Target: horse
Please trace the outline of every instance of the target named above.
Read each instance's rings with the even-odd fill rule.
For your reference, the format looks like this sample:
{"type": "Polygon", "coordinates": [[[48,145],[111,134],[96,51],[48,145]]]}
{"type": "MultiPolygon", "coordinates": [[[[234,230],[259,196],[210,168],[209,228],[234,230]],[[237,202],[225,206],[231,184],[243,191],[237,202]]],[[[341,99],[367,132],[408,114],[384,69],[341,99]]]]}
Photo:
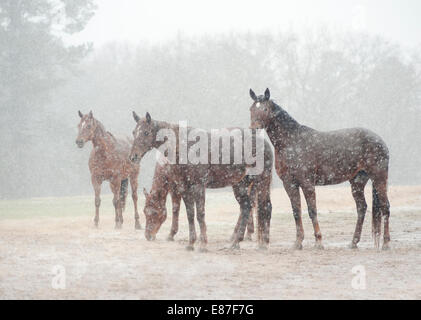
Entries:
{"type": "Polygon", "coordinates": [[[258,128],[265,129],[275,149],[275,170],[282,181],[286,192],[290,200],[297,229],[295,247],[301,250],[304,233],[301,217],[300,187],[307,202],[309,216],[312,221],[316,243],[316,247],[322,249],[322,236],[317,217],[315,186],[338,184],[347,181],[351,183],[352,194],[355,201],[358,215],[356,227],[350,247],[355,249],[360,240],[362,227],[367,209],[367,205],[364,194],[364,189],[369,179],[372,181],[373,206],[372,213],[372,230],[375,247],[379,249],[382,218],[384,216],[384,235],[383,250],[390,249],[389,244],[390,240],[389,227],[390,207],[387,194],[389,152],[385,143],[378,135],[371,131],[363,128],[354,128],[325,132],[319,131],[300,124],[270,98],[270,92],[267,88],[263,95],[257,96],[251,88],[249,92],[253,102],[250,108],[251,120],[251,128],[258,128]]]}
{"type": "MultiPolygon", "coordinates": [[[[144,212],[146,219],[145,236],[147,240],[155,240],[156,235],[160,228],[167,218],[166,202],[168,194],[171,194],[172,206],[172,222],[170,232],[167,238],[168,241],[174,241],[174,237],[178,231],[179,213],[181,201],[181,195],[177,189],[177,184],[171,180],[170,169],[170,165],[168,161],[161,163],[166,158],[162,157],[156,164],[150,193],[144,188],[145,201],[144,212]]],[[[255,176],[245,176],[250,185],[241,182],[239,186],[233,184],[233,190],[236,188],[246,188],[249,190],[241,190],[236,192],[241,193],[248,192],[249,197],[252,207],[247,227],[247,232],[245,239],[252,241],[252,235],[254,231],[253,212],[256,208],[257,192],[255,183],[254,185],[255,176]]],[[[240,216],[230,240],[234,240],[241,222],[240,216]]],[[[212,189],[225,187],[225,185],[216,185],[208,182],[205,187],[212,189]]],[[[208,178],[210,182],[219,180],[219,176],[215,176],[213,172],[210,172],[208,178]]]]}
{"type": "MultiPolygon", "coordinates": [[[[230,154],[231,158],[229,164],[213,164],[208,161],[204,164],[180,163],[180,140],[177,139],[175,149],[176,162],[169,166],[169,174],[185,204],[189,226],[189,243],[186,249],[193,250],[196,239],[196,233],[194,221],[196,204],[197,218],[200,229],[200,251],[206,251],[207,239],[205,217],[205,190],[207,185],[212,184],[223,186],[237,185],[233,188],[236,200],[240,203],[240,224],[231,247],[233,249],[239,249],[239,242],[243,240],[252,205],[251,205],[247,190],[249,183],[247,179],[243,179],[247,174],[247,170],[254,165],[247,165],[243,158],[241,164],[232,163],[233,146],[230,142],[230,154]],[[209,176],[219,177],[213,181],[209,181],[209,176]]],[[[141,118],[133,111],[133,116],[136,123],[133,133],[134,139],[129,159],[135,163],[139,163],[145,154],[153,148],[158,148],[168,141],[165,139],[157,139],[158,133],[162,130],[169,131],[180,137],[180,126],[161,121],[153,120],[147,111],[145,118],[141,118]]],[[[264,143],[264,170],[255,181],[258,192],[257,198],[258,208],[258,245],[262,250],[269,245],[269,231],[272,207],[270,199],[271,169],[273,161],[273,156],[269,143],[264,143]]],[[[204,132],[210,142],[212,138],[210,132],[204,132]]],[[[186,131],[191,132],[194,128],[188,127],[186,131]]],[[[229,137],[231,142],[233,137],[229,137]]]]}
{"type": "Polygon", "coordinates": [[[137,205],[138,196],[137,196],[139,165],[129,161],[128,157],[130,152],[130,142],[117,139],[110,133],[106,130],[102,123],[93,117],[92,111],[84,115],[79,111],[78,113],[81,119],[78,128],[78,135],[76,141],[77,147],[82,148],[86,142],[92,141],[93,147],[89,161],[89,167],[91,175],[91,180],[95,194],[95,209],[96,207],[94,222],[95,226],[98,227],[99,219],[99,214],[101,186],[103,181],[109,181],[111,189],[113,193],[113,204],[115,208],[115,229],[121,229],[123,222],[123,215],[128,189],[128,179],[130,182],[135,212],[135,229],[141,229],[137,205]]]}

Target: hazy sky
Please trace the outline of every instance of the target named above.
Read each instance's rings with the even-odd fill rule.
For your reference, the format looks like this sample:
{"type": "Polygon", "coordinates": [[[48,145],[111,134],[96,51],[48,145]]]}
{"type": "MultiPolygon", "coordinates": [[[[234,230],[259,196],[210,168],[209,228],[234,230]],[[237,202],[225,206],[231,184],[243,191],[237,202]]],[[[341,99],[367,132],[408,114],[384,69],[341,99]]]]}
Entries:
{"type": "Polygon", "coordinates": [[[99,6],[96,16],[92,19],[84,32],[78,36],[76,40],[93,41],[96,46],[112,40],[128,41],[134,43],[144,40],[159,42],[172,38],[179,32],[186,34],[193,34],[216,33],[234,31],[253,31],[266,30],[273,31],[284,30],[290,27],[297,29],[322,24],[341,30],[354,29],[367,31],[371,33],[381,34],[386,37],[406,45],[421,44],[421,0],[362,0],[358,1],[344,0],[296,0],[292,1],[272,0],[261,0],[257,1],[245,0],[152,0],[145,1],[133,0],[96,0],[99,6]]]}

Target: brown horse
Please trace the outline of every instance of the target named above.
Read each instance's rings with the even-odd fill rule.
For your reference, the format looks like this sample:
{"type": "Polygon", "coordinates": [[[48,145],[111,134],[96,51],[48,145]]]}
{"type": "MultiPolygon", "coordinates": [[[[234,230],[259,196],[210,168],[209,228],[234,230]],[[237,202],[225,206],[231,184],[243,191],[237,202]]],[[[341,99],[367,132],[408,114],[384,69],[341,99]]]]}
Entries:
{"type": "MultiPolygon", "coordinates": [[[[247,169],[254,166],[243,163],[235,164],[232,160],[227,164],[195,164],[189,163],[183,164],[180,160],[180,140],[176,139],[176,163],[170,165],[168,174],[176,185],[177,189],[184,201],[186,208],[189,225],[189,244],[186,249],[193,250],[196,239],[196,233],[194,221],[195,213],[194,207],[196,204],[197,218],[200,228],[200,250],[206,250],[207,240],[205,217],[205,188],[212,184],[223,186],[238,185],[234,190],[235,196],[241,207],[240,224],[231,248],[239,248],[239,242],[243,240],[252,205],[246,188],[250,183],[244,179],[247,173],[247,169]],[[209,181],[209,176],[219,177],[213,181],[209,181]]],[[[176,136],[180,136],[180,126],[160,121],[152,120],[148,112],[145,118],[141,118],[133,111],[134,118],[137,124],[134,133],[134,141],[130,157],[131,161],[138,163],[147,152],[154,148],[158,148],[165,143],[165,139],[157,139],[158,133],[162,130],[172,131],[176,136]]],[[[269,242],[269,232],[271,213],[270,190],[271,177],[269,168],[272,164],[272,153],[269,145],[265,143],[264,154],[264,167],[268,169],[255,181],[258,192],[258,242],[260,248],[265,248],[269,242]]],[[[234,155],[233,143],[230,143],[230,155],[234,155]]],[[[204,132],[210,142],[212,138],[209,132],[204,132]]],[[[190,132],[195,128],[186,128],[190,132]]]]}
{"type": "MultiPolygon", "coordinates": [[[[171,170],[169,162],[163,163],[156,162],[155,170],[151,190],[149,193],[144,188],[145,199],[146,197],[144,212],[146,218],[145,237],[149,240],[154,240],[156,235],[167,216],[166,203],[168,192],[171,196],[172,202],[172,223],[170,233],[167,238],[168,241],[173,241],[175,236],[178,231],[178,225],[181,196],[177,189],[177,184],[171,180],[171,170]]],[[[256,188],[256,184],[254,184],[255,176],[247,176],[243,178],[251,184],[243,183],[239,183],[240,186],[234,185],[233,190],[237,188],[247,188],[248,190],[233,191],[240,194],[248,192],[249,197],[252,208],[247,226],[247,232],[246,239],[251,240],[254,232],[253,211],[255,210],[257,197],[256,188]]],[[[231,239],[234,240],[241,222],[240,216],[231,239]]],[[[212,176],[214,172],[209,172],[208,181],[217,181],[220,177],[212,176]]],[[[206,184],[206,188],[215,188],[214,184],[206,184]]],[[[216,188],[221,188],[226,186],[218,185],[216,188]]]]}
{"type": "Polygon", "coordinates": [[[276,172],[283,182],[286,191],[290,199],[296,224],[297,232],[295,247],[301,250],[304,233],[301,217],[300,186],[306,200],[309,214],[313,224],[316,241],[316,247],[322,248],[322,237],[317,218],[315,186],[336,184],[347,181],[351,183],[353,197],[356,203],[358,217],[355,231],[351,245],[355,249],[360,239],[362,227],[367,207],[364,195],[364,188],[370,178],[373,185],[373,234],[376,248],[379,247],[382,215],[384,219],[384,238],[383,249],[388,249],[390,240],[389,227],[389,203],[387,193],[387,189],[389,154],[387,146],[379,136],[369,130],[361,128],[346,129],[328,132],[321,132],[300,124],[284,110],[270,99],[269,88],[263,95],[257,96],[250,88],[250,95],[254,102],[250,108],[251,116],[251,128],[265,128],[275,150],[275,164],[276,172]]]}
{"type": "Polygon", "coordinates": [[[86,142],[92,141],[93,147],[89,161],[89,167],[91,174],[91,180],[95,193],[95,205],[96,211],[94,220],[95,226],[98,226],[99,218],[99,214],[101,185],[103,181],[110,181],[110,186],[114,195],[113,202],[115,209],[115,229],[121,229],[123,222],[123,217],[122,213],[124,209],[128,188],[128,180],[130,180],[135,211],[135,229],[141,229],[137,205],[138,196],[137,195],[139,165],[132,163],[128,158],[130,151],[130,146],[129,142],[116,139],[111,133],[106,131],[104,127],[98,120],[93,117],[92,111],[88,114],[84,115],[79,111],[78,113],[81,119],[78,127],[79,131],[76,143],[79,148],[82,148],[86,142]]]}

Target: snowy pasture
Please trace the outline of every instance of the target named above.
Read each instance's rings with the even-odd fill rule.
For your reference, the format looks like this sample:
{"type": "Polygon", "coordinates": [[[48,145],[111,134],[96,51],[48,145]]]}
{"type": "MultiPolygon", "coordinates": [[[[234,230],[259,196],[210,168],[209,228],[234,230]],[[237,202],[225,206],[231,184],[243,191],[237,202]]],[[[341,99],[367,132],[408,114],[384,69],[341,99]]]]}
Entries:
{"type": "MultiPolygon", "coordinates": [[[[283,189],[272,189],[273,212],[271,226],[271,244],[268,251],[256,250],[256,242],[243,242],[239,251],[228,251],[229,239],[240,211],[230,189],[207,193],[206,220],[208,225],[209,253],[188,252],[184,249],[189,236],[184,206],[180,215],[180,230],[174,242],[166,242],[171,220],[171,214],[158,234],[156,241],[150,242],[144,239],[144,230],[135,231],[132,205],[130,200],[125,212],[123,230],[114,230],[114,214],[110,195],[103,195],[98,229],[93,227],[94,196],[58,198],[34,198],[26,200],[6,200],[0,202],[0,299],[270,299],[421,299],[421,187],[389,186],[391,208],[391,251],[376,251],[371,238],[371,207],[367,213],[359,250],[348,249],[356,222],[356,210],[349,186],[342,185],[335,187],[317,187],[319,217],[325,250],[316,250],[311,222],[303,205],[303,219],[305,231],[304,249],[300,251],[291,250],[295,237],[295,226],[288,198],[283,189]],[[365,277],[355,282],[356,270],[364,270],[365,277]],[[58,272],[64,272],[65,277],[57,282],[58,272]]],[[[366,190],[367,202],[371,204],[371,185],[366,190]]],[[[144,199],[140,197],[140,206],[143,207],[144,199]]],[[[144,228],[144,217],[142,213],[141,220],[144,228]]]]}

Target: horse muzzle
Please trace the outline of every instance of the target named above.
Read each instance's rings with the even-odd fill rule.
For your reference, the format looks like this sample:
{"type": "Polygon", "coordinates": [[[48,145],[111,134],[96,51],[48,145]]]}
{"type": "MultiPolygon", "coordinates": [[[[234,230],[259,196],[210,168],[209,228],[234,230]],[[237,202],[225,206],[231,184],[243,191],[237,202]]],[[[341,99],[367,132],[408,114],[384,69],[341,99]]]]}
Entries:
{"type": "Polygon", "coordinates": [[[79,148],[83,148],[84,145],[84,141],[82,140],[76,140],[76,143],[79,148]]]}
{"type": "Polygon", "coordinates": [[[140,158],[139,158],[138,154],[133,154],[135,155],[131,155],[129,158],[130,161],[136,164],[138,164],[140,162],[140,158]]]}

